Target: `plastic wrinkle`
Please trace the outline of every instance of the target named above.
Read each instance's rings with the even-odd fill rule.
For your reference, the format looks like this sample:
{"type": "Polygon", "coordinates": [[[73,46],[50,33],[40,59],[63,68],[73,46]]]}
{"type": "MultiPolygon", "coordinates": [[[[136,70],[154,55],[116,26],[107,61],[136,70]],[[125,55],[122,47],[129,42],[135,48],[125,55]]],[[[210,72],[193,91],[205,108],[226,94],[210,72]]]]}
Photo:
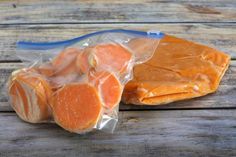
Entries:
{"type": "Polygon", "coordinates": [[[106,132],[112,133],[116,126],[118,119],[119,105],[124,87],[127,82],[132,79],[132,72],[134,65],[144,62],[152,57],[155,50],[164,34],[160,32],[149,32],[130,30],[114,29],[116,30],[105,30],[84,35],[73,39],[56,42],[49,42],[37,43],[21,41],[17,43],[17,56],[25,62],[28,66],[13,72],[9,78],[8,89],[9,98],[14,109],[21,119],[28,122],[35,123],[52,122],[52,120],[61,127],[70,132],[82,134],[95,130],[102,130],[106,132]],[[23,83],[19,82],[19,87],[14,84],[15,78],[19,81],[25,80],[23,83]],[[137,45],[133,44],[136,40],[141,41],[143,45],[137,45]]]}
{"type": "MultiPolygon", "coordinates": [[[[171,102],[193,98],[205,95],[216,91],[225,72],[229,66],[230,56],[224,53],[209,47],[168,35],[165,36],[160,42],[151,59],[144,63],[135,66],[133,71],[134,75],[133,79],[126,84],[122,98],[123,102],[128,104],[145,105],[157,105],[166,104],[171,102]]],[[[137,40],[133,43],[135,46],[143,43],[137,40]]]]}

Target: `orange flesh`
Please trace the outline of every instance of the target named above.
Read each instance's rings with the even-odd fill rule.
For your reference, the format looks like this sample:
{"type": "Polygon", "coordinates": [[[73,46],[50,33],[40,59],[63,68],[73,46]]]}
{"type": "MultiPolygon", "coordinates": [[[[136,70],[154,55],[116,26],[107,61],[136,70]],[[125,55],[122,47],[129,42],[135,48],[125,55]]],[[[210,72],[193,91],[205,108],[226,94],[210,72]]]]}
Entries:
{"type": "Polygon", "coordinates": [[[80,73],[84,73],[88,72],[90,67],[89,62],[89,57],[88,59],[89,55],[89,51],[84,51],[80,53],[77,55],[76,61],[76,65],[79,70],[80,71],[82,72],[80,73]]]}
{"type": "Polygon", "coordinates": [[[9,89],[9,93],[11,100],[11,104],[13,108],[19,116],[22,119],[26,121],[29,121],[27,120],[28,114],[28,108],[29,104],[28,103],[26,94],[24,90],[18,81],[12,81],[9,89]]]}
{"type": "Polygon", "coordinates": [[[103,45],[99,45],[94,48],[96,49],[95,53],[97,60],[98,69],[102,69],[111,68],[117,72],[124,72],[126,69],[130,61],[132,56],[131,53],[121,46],[117,44],[105,44],[103,45]]]}
{"type": "Polygon", "coordinates": [[[18,115],[24,120],[29,122],[36,123],[41,122],[50,118],[50,111],[48,107],[48,103],[47,98],[51,95],[51,91],[50,87],[46,81],[38,75],[37,74],[24,71],[20,71],[12,77],[11,81],[10,79],[9,94],[10,96],[12,101],[12,105],[18,115]]]}
{"type": "Polygon", "coordinates": [[[65,129],[72,132],[81,133],[91,130],[97,123],[102,113],[104,106],[107,108],[112,109],[119,104],[123,88],[116,76],[108,72],[96,72],[89,76],[89,81],[94,83],[94,86],[87,84],[87,74],[84,81],[82,78],[81,73],[89,73],[91,69],[96,70],[109,68],[117,72],[124,72],[126,69],[132,57],[131,53],[121,46],[117,44],[104,44],[93,47],[86,48],[82,54],[78,49],[70,48],[64,50],[50,62],[45,63],[35,68],[24,71],[12,76],[9,88],[9,94],[11,97],[13,107],[21,118],[26,121],[34,123],[42,122],[50,118],[50,111],[52,110],[56,123],[65,129]],[[50,82],[50,86],[48,83],[42,76],[46,77],[50,82]],[[78,84],[78,76],[80,80],[78,84]],[[76,81],[77,79],[77,83],[72,83],[76,81]]]}
{"type": "Polygon", "coordinates": [[[87,48],[86,48],[83,53],[85,54],[80,55],[77,59],[77,64],[79,68],[83,73],[87,72],[89,68],[94,68],[100,70],[104,70],[108,69],[113,70],[116,72],[124,72],[127,68],[128,65],[132,58],[132,54],[126,49],[120,45],[118,44],[101,44],[96,46],[87,48]]]}
{"type": "Polygon", "coordinates": [[[48,77],[53,76],[55,72],[55,68],[53,67],[51,63],[45,63],[43,64],[38,67],[37,68],[37,69],[39,72],[41,74],[48,77]]]}
{"type": "Polygon", "coordinates": [[[56,123],[65,129],[72,132],[80,133],[85,132],[93,128],[96,124],[100,117],[100,116],[102,109],[102,104],[97,92],[96,88],[91,86],[87,84],[68,84],[64,86],[64,87],[57,91],[53,97],[51,105],[56,123]]]}
{"type": "Polygon", "coordinates": [[[75,57],[77,54],[79,50],[75,48],[67,48],[64,50],[55,57],[52,61],[52,65],[56,67],[64,65],[65,66],[72,62],[75,58],[75,57]]]}
{"type": "Polygon", "coordinates": [[[52,66],[53,66],[55,75],[57,76],[73,74],[77,73],[77,69],[75,64],[76,58],[79,52],[79,50],[75,48],[67,48],[57,55],[51,62],[52,66]]]}
{"type": "Polygon", "coordinates": [[[105,106],[110,109],[118,105],[121,98],[122,90],[122,86],[119,81],[112,73],[106,71],[103,71],[99,72],[90,72],[89,79],[92,83],[94,83],[97,89],[99,89],[100,92],[104,102],[105,106]]]}
{"type": "Polygon", "coordinates": [[[53,88],[55,89],[67,83],[74,81],[79,75],[76,65],[76,57],[79,53],[80,50],[79,50],[75,48],[67,48],[57,55],[50,63],[46,63],[42,65],[39,67],[39,71],[43,74],[49,77],[50,82],[53,88]]]}
{"type": "MultiPolygon", "coordinates": [[[[152,58],[148,61],[142,64],[140,64],[134,67],[134,77],[125,87],[122,98],[125,103],[153,105],[164,104],[179,100],[202,96],[216,91],[219,85],[220,81],[228,67],[230,59],[230,56],[214,49],[182,39],[167,35],[161,40],[161,41],[152,58]]],[[[137,44],[142,44],[137,41],[137,44]]]]}
{"type": "Polygon", "coordinates": [[[77,69],[75,64],[75,60],[77,55],[79,52],[80,51],[74,48],[67,48],[60,53],[50,62],[45,63],[39,66],[37,69],[42,75],[44,75],[48,77],[55,76],[67,75],[73,73],[77,73],[76,71],[77,69]]]}
{"type": "Polygon", "coordinates": [[[62,70],[58,71],[55,75],[49,78],[51,84],[53,88],[57,88],[63,86],[63,85],[68,83],[73,82],[79,77],[79,73],[77,71],[77,67],[75,65],[75,61],[72,62],[66,67],[62,70]]]}

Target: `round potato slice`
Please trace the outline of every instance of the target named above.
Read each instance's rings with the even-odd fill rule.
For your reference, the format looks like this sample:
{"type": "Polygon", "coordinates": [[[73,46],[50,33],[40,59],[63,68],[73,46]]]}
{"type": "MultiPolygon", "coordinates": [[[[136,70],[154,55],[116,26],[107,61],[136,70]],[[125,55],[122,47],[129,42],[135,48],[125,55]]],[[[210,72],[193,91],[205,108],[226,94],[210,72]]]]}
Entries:
{"type": "Polygon", "coordinates": [[[9,86],[8,90],[11,102],[11,104],[13,108],[19,116],[22,119],[28,122],[34,123],[38,123],[43,122],[47,120],[51,117],[51,112],[48,103],[48,99],[50,96],[52,92],[50,86],[44,78],[40,75],[36,73],[27,70],[27,71],[22,70],[13,75],[11,79],[10,78],[9,86]]]}
{"type": "Polygon", "coordinates": [[[92,130],[98,121],[101,115],[102,109],[102,103],[97,91],[96,88],[88,84],[81,84],[76,83],[72,84],[68,84],[63,87],[56,92],[52,99],[51,104],[52,109],[55,121],[55,122],[63,128],[71,132],[80,133],[86,132],[92,130]]]}
{"type": "Polygon", "coordinates": [[[89,73],[89,78],[90,82],[92,82],[99,91],[104,102],[105,107],[109,109],[111,109],[118,105],[120,101],[122,93],[122,86],[120,82],[116,77],[115,75],[107,71],[101,71],[99,72],[93,71],[89,73]]]}

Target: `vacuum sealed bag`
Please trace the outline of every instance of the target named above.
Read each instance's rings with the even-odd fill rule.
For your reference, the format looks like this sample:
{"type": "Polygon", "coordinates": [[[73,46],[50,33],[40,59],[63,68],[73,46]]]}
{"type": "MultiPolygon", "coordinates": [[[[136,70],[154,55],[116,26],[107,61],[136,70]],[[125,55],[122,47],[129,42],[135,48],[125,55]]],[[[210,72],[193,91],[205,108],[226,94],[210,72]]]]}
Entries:
{"type": "Polygon", "coordinates": [[[124,86],[132,77],[133,66],[145,62],[151,58],[159,43],[160,38],[164,35],[159,32],[146,32],[131,30],[125,30],[117,29],[115,30],[108,30],[92,33],[73,39],[65,41],[46,43],[17,42],[17,56],[26,64],[25,68],[14,71],[9,78],[7,87],[11,105],[22,120],[32,123],[54,122],[63,128],[71,132],[82,133],[90,131],[94,129],[103,130],[109,132],[113,132],[118,119],[118,108],[124,86]],[[143,44],[135,45],[132,44],[140,41],[143,44]]]}
{"type": "MultiPolygon", "coordinates": [[[[133,79],[126,84],[122,98],[124,102],[128,104],[147,105],[153,105],[166,104],[174,101],[188,99],[205,95],[216,91],[223,76],[229,65],[230,60],[230,56],[222,52],[216,50],[212,48],[189,41],[168,35],[161,39],[161,40],[152,58],[147,62],[135,66],[133,72],[133,79]]],[[[134,48],[143,43],[137,40],[132,42],[130,46],[134,48]]]]}

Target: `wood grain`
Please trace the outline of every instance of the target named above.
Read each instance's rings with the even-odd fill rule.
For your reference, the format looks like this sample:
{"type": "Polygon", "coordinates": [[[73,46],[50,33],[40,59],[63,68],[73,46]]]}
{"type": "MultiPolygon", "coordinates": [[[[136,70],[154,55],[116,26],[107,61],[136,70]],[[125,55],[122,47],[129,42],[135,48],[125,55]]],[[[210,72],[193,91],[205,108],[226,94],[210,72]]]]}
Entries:
{"type": "Polygon", "coordinates": [[[21,121],[12,110],[7,100],[5,87],[7,78],[13,70],[23,67],[16,55],[15,45],[18,40],[41,41],[53,41],[70,39],[87,33],[105,29],[123,28],[127,29],[154,30],[160,30],[164,32],[217,48],[231,55],[236,60],[236,0],[230,0],[131,0],[115,0],[111,1],[103,0],[37,0],[1,0],[0,5],[0,120],[0,157],[17,156],[25,157],[38,156],[50,157],[79,156],[96,156],[100,157],[111,156],[137,157],[142,156],[188,157],[217,156],[221,157],[230,156],[236,156],[236,96],[236,61],[232,61],[229,69],[226,73],[217,92],[204,97],[173,103],[161,106],[148,106],[120,105],[119,123],[115,134],[110,134],[99,132],[92,132],[85,135],[80,135],[69,133],[54,124],[40,124],[34,125],[21,121]]]}
{"type": "Polygon", "coordinates": [[[69,133],[53,124],[40,124],[34,125],[26,123],[18,119],[14,113],[0,113],[0,156],[19,156],[24,157],[39,156],[50,157],[55,156],[59,157],[66,156],[96,156],[100,157],[109,156],[143,156],[147,157],[158,156],[172,157],[170,156],[183,157],[190,157],[214,156],[223,157],[236,155],[236,134],[235,130],[236,126],[236,110],[187,110],[183,111],[141,111],[120,112],[119,120],[119,124],[113,135],[100,132],[94,132],[84,135],[80,135],[69,133]]]}
{"type": "MultiPolygon", "coordinates": [[[[120,110],[144,110],[165,109],[184,109],[215,108],[236,108],[236,96],[235,98],[236,92],[236,61],[231,61],[231,63],[230,67],[223,78],[220,86],[216,93],[215,93],[202,97],[189,100],[181,101],[173,103],[168,104],[170,105],[154,106],[143,106],[129,105],[125,105],[121,102],[120,110]]],[[[0,72],[1,76],[0,81],[0,87],[3,88],[8,77],[13,70],[23,66],[23,64],[21,63],[0,63],[0,72]]],[[[0,111],[12,111],[12,109],[8,103],[7,104],[6,91],[5,93],[3,89],[3,93],[0,96],[0,111]]]]}
{"type": "Polygon", "coordinates": [[[0,25],[0,36],[1,40],[0,47],[0,62],[7,61],[14,61],[20,59],[16,55],[16,50],[15,46],[17,40],[38,41],[53,41],[64,40],[72,38],[91,32],[107,29],[121,28],[130,29],[151,30],[160,30],[166,33],[174,35],[207,45],[218,49],[230,54],[232,58],[236,58],[236,23],[234,24],[115,24],[87,24],[71,25],[71,24],[53,25],[0,25]]]}
{"type": "Polygon", "coordinates": [[[15,0],[8,1],[6,0],[2,0],[0,4],[0,24],[29,23],[88,23],[121,22],[119,23],[128,22],[199,22],[236,22],[236,2],[233,0],[201,0],[197,1],[193,0],[179,0],[181,1],[171,0],[166,1],[160,0],[134,0],[130,1],[124,0],[116,0],[112,1],[100,0],[96,1],[92,0],[81,1],[77,0],[69,0],[65,1],[61,0],[51,0],[47,1],[43,0],[36,1],[30,0],[21,1],[15,0]]]}

